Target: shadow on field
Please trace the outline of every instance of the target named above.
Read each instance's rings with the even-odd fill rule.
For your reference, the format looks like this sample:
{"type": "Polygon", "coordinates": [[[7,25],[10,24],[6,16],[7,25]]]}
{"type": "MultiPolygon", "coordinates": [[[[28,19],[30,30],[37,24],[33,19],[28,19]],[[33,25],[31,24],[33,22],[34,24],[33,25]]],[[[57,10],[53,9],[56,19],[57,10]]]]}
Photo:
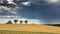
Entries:
{"type": "Polygon", "coordinates": [[[60,27],[60,24],[43,24],[46,25],[51,26],[55,26],[60,27]]]}

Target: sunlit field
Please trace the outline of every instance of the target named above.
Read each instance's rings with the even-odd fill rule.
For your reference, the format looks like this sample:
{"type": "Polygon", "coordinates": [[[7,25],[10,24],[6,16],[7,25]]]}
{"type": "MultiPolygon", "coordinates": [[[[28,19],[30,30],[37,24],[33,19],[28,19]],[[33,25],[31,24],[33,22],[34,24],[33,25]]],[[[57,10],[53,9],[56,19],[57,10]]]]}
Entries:
{"type": "Polygon", "coordinates": [[[45,25],[41,25],[29,24],[0,24],[0,34],[60,34],[60,27],[52,26],[45,25]]]}

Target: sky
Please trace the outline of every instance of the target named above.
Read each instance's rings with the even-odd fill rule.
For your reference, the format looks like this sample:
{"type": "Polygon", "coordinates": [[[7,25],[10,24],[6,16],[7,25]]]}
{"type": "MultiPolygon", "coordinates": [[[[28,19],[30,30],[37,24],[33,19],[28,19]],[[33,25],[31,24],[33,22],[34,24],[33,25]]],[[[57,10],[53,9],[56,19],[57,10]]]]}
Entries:
{"type": "Polygon", "coordinates": [[[13,21],[15,19],[21,20],[20,19],[24,20],[28,20],[30,25],[30,23],[43,24],[60,24],[60,0],[5,0],[8,1],[7,3],[6,1],[4,5],[4,2],[1,1],[5,1],[3,0],[0,1],[1,3],[0,4],[0,22],[3,23],[7,22],[9,20],[13,21]]]}

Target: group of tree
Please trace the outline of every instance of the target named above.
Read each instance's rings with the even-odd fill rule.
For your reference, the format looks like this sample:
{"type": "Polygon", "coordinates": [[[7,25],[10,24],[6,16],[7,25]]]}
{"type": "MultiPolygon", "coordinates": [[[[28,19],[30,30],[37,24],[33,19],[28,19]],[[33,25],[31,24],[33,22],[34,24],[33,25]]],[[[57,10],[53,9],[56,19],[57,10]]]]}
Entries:
{"type": "MultiPolygon", "coordinates": [[[[10,20],[5,24],[12,24],[12,21],[10,20]]],[[[15,21],[14,19],[15,24],[19,21],[15,19],[15,21]]],[[[20,19],[20,24],[22,24],[24,22],[21,20],[20,19]]],[[[26,25],[28,22],[27,20],[23,21],[25,22],[26,25]]]]}

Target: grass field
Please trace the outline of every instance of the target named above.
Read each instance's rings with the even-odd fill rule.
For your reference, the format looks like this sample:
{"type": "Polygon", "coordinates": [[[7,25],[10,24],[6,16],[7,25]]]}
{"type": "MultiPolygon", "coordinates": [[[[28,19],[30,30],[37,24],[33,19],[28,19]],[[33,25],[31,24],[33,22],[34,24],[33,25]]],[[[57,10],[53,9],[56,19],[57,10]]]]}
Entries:
{"type": "Polygon", "coordinates": [[[58,33],[53,33],[41,32],[33,32],[21,31],[12,31],[4,30],[0,30],[0,34],[56,34],[58,33]]]}
{"type": "Polygon", "coordinates": [[[24,24],[0,24],[0,34],[60,34],[60,27],[51,26],[45,25],[36,25],[24,24]]]}

